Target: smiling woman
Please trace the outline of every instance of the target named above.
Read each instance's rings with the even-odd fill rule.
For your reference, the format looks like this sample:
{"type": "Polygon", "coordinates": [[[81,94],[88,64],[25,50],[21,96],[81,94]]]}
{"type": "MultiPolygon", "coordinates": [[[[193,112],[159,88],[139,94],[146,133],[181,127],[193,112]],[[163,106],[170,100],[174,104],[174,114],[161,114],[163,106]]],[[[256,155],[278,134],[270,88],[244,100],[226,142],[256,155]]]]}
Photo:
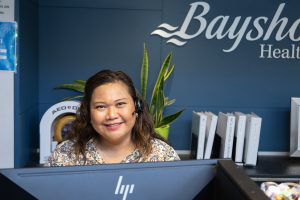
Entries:
{"type": "Polygon", "coordinates": [[[163,138],[156,134],[154,128],[153,120],[149,112],[148,107],[144,100],[138,95],[132,81],[128,75],[120,71],[103,70],[95,74],[87,80],[83,97],[70,131],[66,140],[60,143],[49,158],[45,166],[60,166],[83,165],[88,165],[110,163],[124,163],[145,162],[168,161],[180,160],[178,156],[173,148],[165,142],[163,138]]]}

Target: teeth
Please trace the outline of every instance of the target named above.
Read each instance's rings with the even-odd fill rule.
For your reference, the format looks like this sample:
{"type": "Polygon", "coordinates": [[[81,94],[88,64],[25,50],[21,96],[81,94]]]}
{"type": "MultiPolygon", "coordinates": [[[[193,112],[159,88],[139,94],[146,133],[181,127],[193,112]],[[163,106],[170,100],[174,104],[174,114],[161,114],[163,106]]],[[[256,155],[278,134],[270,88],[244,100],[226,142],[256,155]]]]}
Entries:
{"type": "Polygon", "coordinates": [[[118,123],[116,124],[109,124],[105,126],[107,126],[111,127],[120,125],[122,123],[118,123]]]}

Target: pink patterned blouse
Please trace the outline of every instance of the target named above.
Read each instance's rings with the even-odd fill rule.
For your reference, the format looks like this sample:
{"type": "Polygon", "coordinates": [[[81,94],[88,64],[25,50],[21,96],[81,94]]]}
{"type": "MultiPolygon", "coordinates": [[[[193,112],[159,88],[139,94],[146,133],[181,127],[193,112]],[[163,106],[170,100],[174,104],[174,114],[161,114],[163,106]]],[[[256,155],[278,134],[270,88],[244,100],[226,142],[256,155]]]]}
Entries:
{"type": "MultiPolygon", "coordinates": [[[[74,153],[73,141],[67,140],[57,145],[55,149],[44,166],[65,166],[84,165],[88,165],[105,164],[105,162],[100,155],[96,149],[95,141],[92,139],[86,144],[86,163],[85,163],[82,155],[79,160],[76,159],[76,155],[74,153]]],[[[139,149],[136,149],[122,160],[121,163],[129,163],[148,162],[171,161],[180,160],[179,156],[171,146],[164,142],[158,139],[151,139],[152,148],[152,152],[147,156],[143,155],[139,149]]]]}

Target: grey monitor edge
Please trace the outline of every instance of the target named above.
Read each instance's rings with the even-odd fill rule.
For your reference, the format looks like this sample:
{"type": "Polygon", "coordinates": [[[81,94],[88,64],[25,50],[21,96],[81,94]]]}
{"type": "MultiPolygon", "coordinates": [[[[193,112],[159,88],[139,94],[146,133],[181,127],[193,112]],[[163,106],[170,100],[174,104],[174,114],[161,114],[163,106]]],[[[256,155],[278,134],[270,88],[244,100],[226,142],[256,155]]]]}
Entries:
{"type": "Polygon", "coordinates": [[[163,162],[151,163],[122,164],[84,166],[62,167],[44,167],[32,168],[6,169],[0,170],[1,174],[9,179],[35,198],[40,199],[81,199],[89,196],[89,199],[142,199],[193,199],[212,181],[216,173],[216,169],[217,160],[188,160],[186,161],[163,162]]]}

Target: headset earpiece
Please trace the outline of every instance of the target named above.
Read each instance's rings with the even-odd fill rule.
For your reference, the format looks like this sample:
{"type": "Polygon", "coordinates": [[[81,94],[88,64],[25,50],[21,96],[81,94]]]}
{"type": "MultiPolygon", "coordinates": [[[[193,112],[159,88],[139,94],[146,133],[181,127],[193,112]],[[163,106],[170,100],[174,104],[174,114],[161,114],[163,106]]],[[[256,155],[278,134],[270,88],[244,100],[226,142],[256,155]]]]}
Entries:
{"type": "Polygon", "coordinates": [[[142,113],[143,109],[143,106],[141,100],[137,99],[135,102],[135,113],[139,114],[142,113]]]}

